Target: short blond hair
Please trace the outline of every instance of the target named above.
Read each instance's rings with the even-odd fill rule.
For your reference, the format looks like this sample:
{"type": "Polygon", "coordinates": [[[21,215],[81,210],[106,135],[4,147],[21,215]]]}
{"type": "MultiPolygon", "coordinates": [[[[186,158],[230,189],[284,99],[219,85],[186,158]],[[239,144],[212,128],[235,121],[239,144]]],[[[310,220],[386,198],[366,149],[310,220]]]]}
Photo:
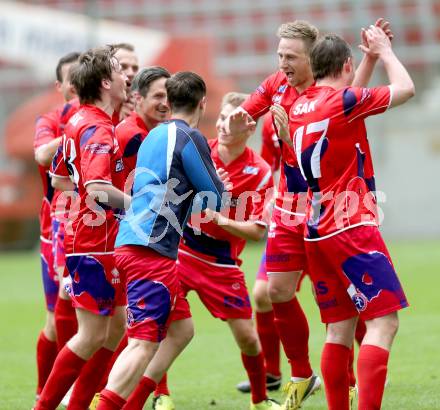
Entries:
{"type": "Polygon", "coordinates": [[[288,22],[281,24],[277,31],[277,36],[280,38],[295,39],[299,39],[303,41],[307,51],[309,54],[319,36],[319,30],[314,26],[308,22],[303,20],[296,20],[292,22],[288,22]]]}
{"type": "Polygon", "coordinates": [[[223,96],[221,104],[221,108],[222,108],[229,104],[235,107],[235,108],[238,107],[248,98],[249,94],[242,93],[236,92],[229,92],[223,96]]]}

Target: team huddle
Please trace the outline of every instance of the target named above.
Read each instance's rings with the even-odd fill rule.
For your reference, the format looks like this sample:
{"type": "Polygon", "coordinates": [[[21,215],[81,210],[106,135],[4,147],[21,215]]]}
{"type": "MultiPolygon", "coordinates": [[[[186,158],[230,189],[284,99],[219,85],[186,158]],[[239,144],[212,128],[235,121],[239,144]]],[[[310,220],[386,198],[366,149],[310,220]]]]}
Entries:
{"type": "Polygon", "coordinates": [[[389,23],[382,19],[361,32],[363,58],[356,70],[349,44],[335,34],[320,36],[317,29],[305,20],[285,23],[278,28],[278,71],[266,78],[251,95],[229,92],[223,97],[216,125],[217,137],[209,140],[197,129],[206,109],[206,83],[193,71],[170,73],[163,67],[140,68],[133,46],[123,43],[66,55],[58,62],[56,86],[65,99],[65,105],[37,119],[34,149],[45,191],[40,215],[42,272],[48,318],[36,344],[38,377],[36,410],[54,410],[62,402],[71,410],[141,409],[152,394],[154,410],[175,410],[167,382],[167,371],[195,335],[187,293],[194,290],[212,316],[227,322],[238,346],[249,380],[236,385],[238,390],[250,393],[250,410],[297,409],[323,385],[329,410],[351,410],[358,394],[358,410],[381,409],[390,349],[398,328],[397,311],[409,306],[379,229],[373,165],[364,120],[409,100],[414,94],[413,81],[392,50],[389,23]],[[321,357],[322,380],[309,364],[309,324],[296,295],[304,276],[308,274],[327,334],[321,357]],[[253,313],[240,258],[247,240],[260,241],[268,237],[253,291],[256,309],[253,313]],[[281,387],[280,342],[289,361],[291,377],[284,389],[286,395],[282,404],[268,397],[267,392],[281,387]],[[262,156],[246,146],[259,118],[264,116],[262,156]],[[383,64],[390,84],[373,88],[366,87],[379,59],[383,64]],[[355,378],[353,347],[354,338],[360,345],[355,378]],[[279,168],[279,184],[274,189],[274,175],[279,168]]]}

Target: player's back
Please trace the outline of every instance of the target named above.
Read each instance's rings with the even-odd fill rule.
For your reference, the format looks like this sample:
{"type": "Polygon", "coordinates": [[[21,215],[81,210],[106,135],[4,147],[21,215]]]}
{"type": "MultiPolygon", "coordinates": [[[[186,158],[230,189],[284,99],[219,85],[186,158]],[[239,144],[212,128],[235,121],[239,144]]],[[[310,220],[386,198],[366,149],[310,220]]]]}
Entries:
{"type": "Polygon", "coordinates": [[[129,245],[137,245],[148,246],[165,256],[176,259],[178,245],[182,231],[190,212],[193,199],[198,192],[214,193],[216,209],[220,207],[223,188],[216,175],[209,153],[209,148],[205,139],[199,131],[192,128],[183,120],[172,120],[161,124],[152,130],[139,149],[133,188],[132,202],[130,208],[121,224],[117,240],[116,246],[129,245]]]}
{"type": "Polygon", "coordinates": [[[376,224],[376,211],[374,195],[370,193],[365,174],[365,157],[369,156],[364,119],[368,116],[382,112],[389,106],[390,94],[388,86],[370,89],[349,87],[339,90],[328,87],[310,87],[292,106],[289,117],[295,150],[301,171],[306,179],[311,191],[307,221],[307,238],[316,239],[361,224],[376,224]]]}

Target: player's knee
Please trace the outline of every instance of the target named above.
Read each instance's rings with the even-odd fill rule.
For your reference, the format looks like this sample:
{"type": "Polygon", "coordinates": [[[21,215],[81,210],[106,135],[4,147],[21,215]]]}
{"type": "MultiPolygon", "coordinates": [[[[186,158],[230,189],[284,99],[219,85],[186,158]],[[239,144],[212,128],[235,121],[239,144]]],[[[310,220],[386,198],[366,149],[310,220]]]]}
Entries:
{"type": "Polygon", "coordinates": [[[269,285],[268,292],[270,300],[273,303],[280,303],[287,302],[293,298],[294,294],[295,293],[291,291],[291,289],[285,287],[280,284],[276,283],[270,283],[269,285]]]}
{"type": "Polygon", "coordinates": [[[378,319],[374,322],[376,322],[376,327],[377,325],[380,327],[379,330],[381,333],[393,339],[394,337],[397,333],[399,326],[399,320],[397,314],[394,313],[378,319]]]}
{"type": "Polygon", "coordinates": [[[261,349],[259,347],[259,341],[257,333],[255,331],[253,332],[247,332],[240,334],[237,338],[237,342],[242,352],[249,355],[254,355],[258,354],[261,349]]]}
{"type": "Polygon", "coordinates": [[[256,309],[256,311],[260,312],[269,311],[272,309],[272,304],[270,299],[269,296],[267,286],[264,290],[260,287],[256,288],[254,288],[253,293],[254,300],[256,309]]]}
{"type": "Polygon", "coordinates": [[[140,362],[148,362],[151,358],[157,351],[159,347],[159,343],[154,343],[149,341],[131,338],[129,338],[128,345],[128,349],[135,352],[135,356],[139,359],[140,362]]]}
{"type": "Polygon", "coordinates": [[[327,328],[326,341],[327,343],[331,343],[344,345],[348,347],[352,346],[354,335],[354,328],[357,319],[353,318],[348,320],[328,324],[327,328]]]}

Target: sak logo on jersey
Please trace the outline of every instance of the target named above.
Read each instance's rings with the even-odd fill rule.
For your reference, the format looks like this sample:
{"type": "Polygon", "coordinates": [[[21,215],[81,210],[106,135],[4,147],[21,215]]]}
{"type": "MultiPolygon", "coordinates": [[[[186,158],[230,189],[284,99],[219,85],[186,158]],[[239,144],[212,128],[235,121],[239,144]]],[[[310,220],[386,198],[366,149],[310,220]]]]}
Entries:
{"type": "Polygon", "coordinates": [[[257,167],[247,166],[241,171],[245,174],[252,175],[258,175],[259,169],[257,167]]]}
{"type": "Polygon", "coordinates": [[[308,113],[312,111],[315,111],[315,105],[317,101],[315,100],[308,103],[301,104],[301,103],[295,106],[294,115],[299,115],[308,113]]]}

